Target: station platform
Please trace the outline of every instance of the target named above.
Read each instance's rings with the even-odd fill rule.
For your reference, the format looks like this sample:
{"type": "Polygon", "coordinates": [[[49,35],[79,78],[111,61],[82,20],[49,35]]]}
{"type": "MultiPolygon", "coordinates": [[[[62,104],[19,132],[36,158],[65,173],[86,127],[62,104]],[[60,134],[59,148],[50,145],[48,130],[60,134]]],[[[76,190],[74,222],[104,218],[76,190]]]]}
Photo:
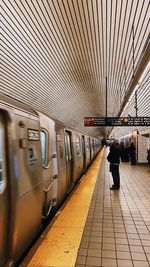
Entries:
{"type": "Polygon", "coordinates": [[[88,267],[146,267],[150,266],[150,167],[147,165],[131,165],[128,163],[121,163],[120,167],[121,187],[119,191],[109,190],[112,183],[111,173],[109,171],[109,164],[106,159],[108,153],[108,149],[103,149],[99,154],[83,178],[78,186],[70,196],[68,201],[63,205],[39,239],[30,251],[25,259],[20,265],[20,267],[88,267]]]}

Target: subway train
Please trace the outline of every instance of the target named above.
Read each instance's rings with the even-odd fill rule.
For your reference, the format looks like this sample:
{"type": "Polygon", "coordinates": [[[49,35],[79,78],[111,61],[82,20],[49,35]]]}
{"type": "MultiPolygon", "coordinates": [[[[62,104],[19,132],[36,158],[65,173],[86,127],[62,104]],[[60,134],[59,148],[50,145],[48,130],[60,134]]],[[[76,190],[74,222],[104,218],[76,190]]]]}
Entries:
{"type": "Polygon", "coordinates": [[[66,126],[62,123],[52,119],[45,115],[17,101],[1,94],[0,99],[0,266],[16,266],[25,251],[31,244],[40,231],[43,219],[41,218],[47,218],[53,209],[57,209],[67,195],[72,189],[101,149],[101,140],[86,135],[66,126]]]}

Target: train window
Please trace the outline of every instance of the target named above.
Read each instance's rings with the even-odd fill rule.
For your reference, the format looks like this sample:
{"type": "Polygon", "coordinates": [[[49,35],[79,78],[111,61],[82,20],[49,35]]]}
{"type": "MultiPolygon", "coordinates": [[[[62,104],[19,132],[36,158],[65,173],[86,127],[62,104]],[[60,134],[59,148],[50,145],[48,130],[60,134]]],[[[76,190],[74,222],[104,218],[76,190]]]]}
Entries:
{"type": "Polygon", "coordinates": [[[41,147],[42,161],[42,165],[45,166],[47,162],[47,148],[46,150],[47,142],[47,135],[46,131],[42,130],[41,133],[41,147]]]}
{"type": "Polygon", "coordinates": [[[76,135],[76,154],[79,155],[81,151],[80,137],[79,135],[76,135]]]}
{"type": "Polygon", "coordinates": [[[5,146],[4,141],[4,127],[1,115],[0,118],[0,194],[2,194],[5,188],[6,183],[5,170],[5,153],[4,144],[5,146]]]}
{"type": "Polygon", "coordinates": [[[86,150],[89,151],[90,150],[89,139],[87,139],[86,142],[86,150]]]}
{"type": "Polygon", "coordinates": [[[80,136],[78,135],[76,135],[76,143],[80,143],[80,136]]]}
{"type": "Polygon", "coordinates": [[[62,160],[63,157],[63,147],[60,143],[58,147],[59,156],[62,160]]]}
{"type": "Polygon", "coordinates": [[[81,151],[81,147],[80,143],[76,143],[76,151],[77,155],[79,155],[81,151]]]}
{"type": "Polygon", "coordinates": [[[89,145],[87,140],[86,142],[86,149],[88,152],[89,149],[89,145]]]}

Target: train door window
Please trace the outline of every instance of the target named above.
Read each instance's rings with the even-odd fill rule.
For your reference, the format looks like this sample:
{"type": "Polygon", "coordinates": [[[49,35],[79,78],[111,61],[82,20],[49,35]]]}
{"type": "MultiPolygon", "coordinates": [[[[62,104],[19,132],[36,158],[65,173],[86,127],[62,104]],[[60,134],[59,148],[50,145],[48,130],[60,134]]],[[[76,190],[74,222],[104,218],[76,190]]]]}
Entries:
{"type": "Polygon", "coordinates": [[[80,137],[78,134],[76,137],[76,151],[77,155],[79,155],[81,151],[80,137]]]}
{"type": "Polygon", "coordinates": [[[5,147],[4,132],[4,126],[1,114],[0,116],[0,193],[1,195],[4,191],[6,186],[6,182],[5,167],[5,147]]]}
{"type": "Polygon", "coordinates": [[[67,149],[68,147],[68,153],[70,159],[71,156],[71,149],[70,138],[71,137],[67,136],[67,147],[68,145],[67,149]]]}
{"type": "Polygon", "coordinates": [[[87,139],[86,142],[86,150],[89,151],[89,139],[87,139]]]}
{"type": "Polygon", "coordinates": [[[61,133],[57,133],[56,137],[57,141],[57,147],[58,155],[59,159],[63,159],[63,137],[61,133]]]}
{"type": "Polygon", "coordinates": [[[41,148],[42,160],[42,164],[44,167],[47,163],[47,145],[48,141],[47,138],[48,140],[48,135],[46,131],[44,130],[42,130],[41,133],[41,148]]]}

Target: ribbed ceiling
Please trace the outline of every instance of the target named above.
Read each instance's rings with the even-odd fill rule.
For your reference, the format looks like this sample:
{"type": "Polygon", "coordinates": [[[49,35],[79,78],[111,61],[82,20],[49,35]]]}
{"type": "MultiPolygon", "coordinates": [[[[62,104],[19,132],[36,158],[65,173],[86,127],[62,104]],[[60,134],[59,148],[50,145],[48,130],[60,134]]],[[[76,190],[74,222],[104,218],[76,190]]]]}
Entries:
{"type": "MultiPolygon", "coordinates": [[[[107,112],[107,116],[117,116],[126,97],[131,89],[130,85],[137,71],[149,45],[149,0],[9,0],[1,0],[1,18],[0,22],[1,28],[1,33],[0,92],[11,96],[55,118],[83,131],[96,136],[100,136],[104,133],[104,129],[98,128],[84,128],[83,123],[84,116],[106,116],[106,80],[108,93],[107,112]]],[[[141,102],[139,109],[139,116],[145,115],[145,110],[150,109],[148,99],[150,100],[150,90],[148,81],[147,85],[143,85],[138,92],[138,98],[141,102]]],[[[135,113],[132,107],[130,113],[135,113]]]]}
{"type": "MultiPolygon", "coordinates": [[[[124,109],[124,110],[121,115],[123,117],[129,116],[134,117],[138,116],[150,117],[150,61],[145,72],[145,73],[142,78],[140,83],[138,83],[135,89],[135,91],[131,96],[124,109]]],[[[115,127],[111,132],[111,136],[116,137],[116,138],[122,136],[126,135],[127,133],[131,133],[135,130],[137,130],[140,132],[147,128],[148,130],[148,127],[115,127]]],[[[149,128],[149,134],[150,132],[150,126],[149,128]]]]}

